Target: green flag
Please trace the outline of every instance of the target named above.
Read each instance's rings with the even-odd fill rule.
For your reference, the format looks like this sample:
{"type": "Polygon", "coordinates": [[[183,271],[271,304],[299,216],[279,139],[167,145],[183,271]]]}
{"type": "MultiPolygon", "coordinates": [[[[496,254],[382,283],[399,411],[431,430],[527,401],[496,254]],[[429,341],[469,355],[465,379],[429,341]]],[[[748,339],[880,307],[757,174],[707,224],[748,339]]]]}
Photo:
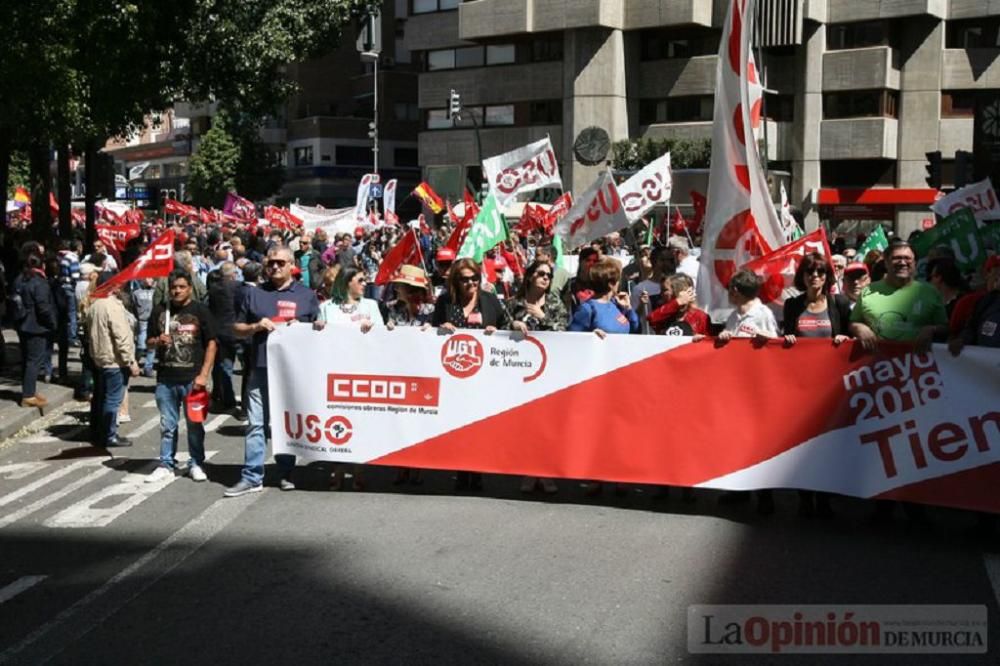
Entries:
{"type": "Polygon", "coordinates": [[[939,245],[946,245],[954,251],[957,266],[964,274],[976,271],[985,260],[986,256],[984,245],[978,229],[978,224],[972,210],[968,208],[963,208],[948,216],[940,223],[921,234],[913,241],[912,246],[918,258],[924,258],[931,249],[939,245]]]}
{"type": "Polygon", "coordinates": [[[481,209],[473,222],[457,255],[458,258],[471,258],[478,263],[481,263],[486,252],[509,238],[509,233],[504,216],[500,212],[495,196],[492,191],[484,201],[481,209]]]}
{"type": "Polygon", "coordinates": [[[991,220],[985,222],[985,224],[980,230],[980,235],[985,245],[992,246],[995,253],[1000,254],[1000,221],[991,220]]]}
{"type": "Polygon", "coordinates": [[[888,247],[889,243],[883,227],[880,223],[866,238],[857,251],[857,256],[862,262],[869,252],[874,251],[883,252],[888,247]]]}
{"type": "Polygon", "coordinates": [[[566,270],[566,267],[564,257],[564,251],[562,238],[557,234],[555,234],[552,239],[552,246],[555,257],[555,265],[566,270]]]}

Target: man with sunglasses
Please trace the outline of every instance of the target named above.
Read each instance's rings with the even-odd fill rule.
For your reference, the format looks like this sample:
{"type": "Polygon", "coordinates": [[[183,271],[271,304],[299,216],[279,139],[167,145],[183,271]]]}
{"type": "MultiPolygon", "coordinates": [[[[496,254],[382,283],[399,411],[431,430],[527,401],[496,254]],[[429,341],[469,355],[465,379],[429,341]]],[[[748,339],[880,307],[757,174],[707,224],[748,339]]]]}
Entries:
{"type": "MultiPolygon", "coordinates": [[[[291,277],[295,258],[289,248],[275,245],[268,251],[265,263],[267,282],[258,288],[245,290],[242,302],[238,304],[236,319],[233,330],[236,337],[251,338],[252,360],[249,372],[247,398],[245,406],[248,422],[245,437],[245,461],[240,481],[225,491],[225,497],[235,497],[261,491],[267,447],[266,430],[268,419],[267,336],[280,325],[294,321],[314,322],[319,312],[319,305],[315,293],[291,277]]],[[[296,488],[290,476],[295,464],[295,455],[276,455],[275,460],[281,472],[280,489],[290,491],[296,488]]]]}

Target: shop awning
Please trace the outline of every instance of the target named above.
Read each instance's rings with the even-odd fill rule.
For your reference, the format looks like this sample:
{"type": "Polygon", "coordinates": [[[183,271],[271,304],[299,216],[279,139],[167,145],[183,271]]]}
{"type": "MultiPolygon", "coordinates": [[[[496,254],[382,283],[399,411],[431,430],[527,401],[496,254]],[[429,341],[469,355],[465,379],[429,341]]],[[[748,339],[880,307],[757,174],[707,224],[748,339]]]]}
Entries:
{"type": "Polygon", "coordinates": [[[937,190],[928,188],[908,189],[886,188],[824,188],[818,190],[817,205],[931,205],[939,195],[937,190]]]}

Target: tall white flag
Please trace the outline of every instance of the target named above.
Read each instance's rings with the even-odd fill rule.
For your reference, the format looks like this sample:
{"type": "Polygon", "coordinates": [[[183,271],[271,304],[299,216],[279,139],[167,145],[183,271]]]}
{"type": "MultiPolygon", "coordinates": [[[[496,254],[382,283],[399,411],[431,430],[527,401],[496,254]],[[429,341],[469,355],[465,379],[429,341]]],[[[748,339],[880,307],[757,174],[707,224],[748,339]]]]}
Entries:
{"type": "Polygon", "coordinates": [[[379,176],[375,174],[365,174],[360,181],[358,186],[356,204],[354,211],[355,217],[359,222],[367,219],[367,206],[371,185],[378,182],[379,176]]]}
{"type": "Polygon", "coordinates": [[[626,227],[629,223],[611,172],[606,169],[600,173],[591,187],[575,200],[573,207],[555,224],[554,231],[562,240],[566,249],[572,250],[590,241],[626,227]]]}
{"type": "Polygon", "coordinates": [[[391,179],[385,183],[383,194],[383,210],[395,213],[396,209],[396,197],[397,179],[391,179]]]}
{"type": "Polygon", "coordinates": [[[482,164],[485,178],[500,205],[504,206],[519,193],[533,191],[546,187],[563,187],[556,158],[550,139],[547,137],[535,142],[506,153],[488,158],[482,164]]]}
{"type": "Polygon", "coordinates": [[[754,14],[755,0],[732,0],[726,16],[718,60],[707,212],[697,285],[699,302],[716,322],[724,321],[731,310],[726,290],[730,276],[745,263],[782,245],[784,235],[776,210],[770,199],[766,178],[761,165],[754,131],[760,124],[762,90],[750,47],[751,28],[750,21],[754,14]]]}
{"type": "Polygon", "coordinates": [[[655,205],[665,203],[670,200],[672,189],[672,176],[670,158],[670,154],[666,153],[643,168],[625,182],[618,186],[618,191],[627,217],[630,223],[638,220],[655,205]]]}

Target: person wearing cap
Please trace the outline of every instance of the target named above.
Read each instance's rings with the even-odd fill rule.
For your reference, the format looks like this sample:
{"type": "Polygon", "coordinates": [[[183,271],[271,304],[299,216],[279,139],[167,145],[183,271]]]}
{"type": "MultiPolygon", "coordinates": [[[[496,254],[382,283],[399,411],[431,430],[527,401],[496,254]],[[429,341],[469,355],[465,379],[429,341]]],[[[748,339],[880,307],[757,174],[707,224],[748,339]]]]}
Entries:
{"type": "Polygon", "coordinates": [[[189,458],[188,465],[182,470],[178,470],[176,458],[179,416],[187,401],[204,395],[214,364],[217,348],[217,329],[214,317],[208,307],[193,300],[193,278],[184,270],[175,270],[168,278],[170,297],[169,309],[155,306],[149,322],[148,344],[156,348],[159,356],[155,392],[156,405],[160,413],[160,464],[146,480],[156,482],[170,477],[179,471],[198,483],[208,479],[203,469],[205,457],[204,443],[203,409],[194,420],[185,409],[189,458]]]}
{"type": "Polygon", "coordinates": [[[430,284],[423,269],[412,265],[402,265],[397,273],[391,277],[390,282],[394,287],[397,298],[388,308],[387,327],[391,330],[398,326],[422,326],[430,323],[434,308],[430,301],[430,284]]]}
{"type": "Polygon", "coordinates": [[[843,295],[847,298],[850,309],[854,308],[863,290],[871,284],[871,279],[867,265],[862,262],[855,261],[847,265],[844,272],[843,287],[843,295]]]}
{"type": "Polygon", "coordinates": [[[435,300],[446,290],[449,270],[456,258],[456,251],[448,247],[442,247],[437,252],[435,256],[435,272],[431,277],[431,282],[433,289],[435,300]]]}
{"type": "Polygon", "coordinates": [[[691,247],[686,237],[674,235],[668,241],[667,246],[672,252],[676,267],[676,272],[685,274],[692,278],[696,287],[699,270],[699,261],[691,253],[691,247]]]}

